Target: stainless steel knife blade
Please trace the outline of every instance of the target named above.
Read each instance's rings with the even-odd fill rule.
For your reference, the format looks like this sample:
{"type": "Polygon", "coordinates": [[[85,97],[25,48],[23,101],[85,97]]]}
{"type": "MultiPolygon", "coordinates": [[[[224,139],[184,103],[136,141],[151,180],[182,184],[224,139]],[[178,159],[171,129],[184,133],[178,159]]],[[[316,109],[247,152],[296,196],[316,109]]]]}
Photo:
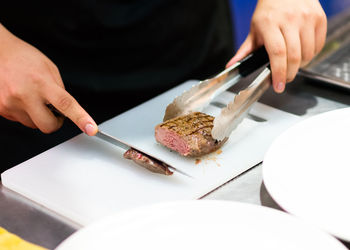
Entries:
{"type": "Polygon", "coordinates": [[[193,178],[192,176],[172,166],[156,157],[147,153],[146,153],[138,148],[135,147],[119,139],[100,130],[99,130],[96,135],[98,138],[108,142],[123,149],[128,150],[131,148],[135,149],[136,150],[140,153],[152,159],[153,160],[160,162],[166,165],[170,170],[175,171],[179,173],[188,177],[193,178]]]}
{"type": "Polygon", "coordinates": [[[240,124],[249,111],[251,107],[262,95],[269,87],[271,84],[271,70],[267,66],[250,85],[245,89],[241,91],[235,96],[234,100],[229,103],[226,107],[222,109],[220,115],[214,119],[214,125],[211,133],[213,138],[220,141],[229,136],[234,129],[240,124]]]}
{"type": "MultiPolygon", "coordinates": [[[[153,161],[157,161],[165,165],[171,170],[177,172],[190,178],[195,178],[181,170],[178,169],[174,167],[154,156],[146,153],[140,149],[130,145],[127,143],[100,130],[94,135],[99,138],[121,148],[125,150],[129,150],[130,148],[134,149],[153,160],[153,161]]],[[[49,104],[46,106],[56,115],[60,116],[65,117],[62,113],[57,110],[53,105],[49,104]]]]}

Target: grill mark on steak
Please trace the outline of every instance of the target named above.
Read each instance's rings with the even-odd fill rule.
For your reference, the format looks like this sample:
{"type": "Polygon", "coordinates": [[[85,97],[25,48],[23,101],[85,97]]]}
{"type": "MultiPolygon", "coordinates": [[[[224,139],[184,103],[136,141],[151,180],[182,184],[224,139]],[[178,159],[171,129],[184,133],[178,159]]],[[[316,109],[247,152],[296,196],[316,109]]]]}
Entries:
{"type": "Polygon", "coordinates": [[[226,142],[228,137],[221,141],[218,141],[212,138],[211,133],[213,126],[214,117],[200,112],[195,112],[187,115],[174,118],[157,125],[155,129],[155,136],[157,141],[163,145],[175,151],[184,156],[200,156],[214,151],[221,147],[226,142]]]}
{"type": "Polygon", "coordinates": [[[157,160],[153,158],[147,156],[132,148],[131,148],[125,152],[123,156],[125,157],[123,158],[129,159],[133,161],[137,164],[155,173],[167,175],[171,175],[174,173],[173,172],[169,170],[168,165],[157,160]]]}
{"type": "Polygon", "coordinates": [[[196,112],[189,115],[177,117],[173,119],[160,124],[161,127],[173,130],[181,135],[185,135],[184,136],[193,134],[199,132],[203,134],[207,134],[211,136],[211,130],[213,127],[213,123],[214,117],[211,116],[200,112],[196,112]]]}

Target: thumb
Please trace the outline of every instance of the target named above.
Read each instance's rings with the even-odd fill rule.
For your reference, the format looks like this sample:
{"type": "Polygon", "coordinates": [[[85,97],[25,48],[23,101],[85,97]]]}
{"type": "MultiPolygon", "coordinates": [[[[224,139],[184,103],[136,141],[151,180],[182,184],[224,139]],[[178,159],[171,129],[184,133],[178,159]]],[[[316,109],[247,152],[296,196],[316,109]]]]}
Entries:
{"type": "Polygon", "coordinates": [[[230,67],[231,66],[237,62],[241,60],[253,51],[255,48],[254,40],[252,34],[250,33],[240,47],[233,58],[227,63],[226,68],[230,67]]]}

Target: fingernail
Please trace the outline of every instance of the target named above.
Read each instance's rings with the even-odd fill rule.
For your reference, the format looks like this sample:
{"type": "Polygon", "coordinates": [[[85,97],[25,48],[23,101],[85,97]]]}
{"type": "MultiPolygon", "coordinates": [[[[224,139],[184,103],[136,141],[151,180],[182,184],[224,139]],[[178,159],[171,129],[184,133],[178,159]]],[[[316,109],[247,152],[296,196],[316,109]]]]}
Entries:
{"type": "Polygon", "coordinates": [[[279,82],[278,84],[277,82],[276,88],[277,92],[282,93],[284,91],[285,85],[283,82],[279,82]]]}
{"type": "Polygon", "coordinates": [[[85,132],[86,134],[91,136],[94,135],[95,131],[96,130],[94,125],[90,123],[89,123],[87,124],[86,124],[85,128],[85,132]]]}

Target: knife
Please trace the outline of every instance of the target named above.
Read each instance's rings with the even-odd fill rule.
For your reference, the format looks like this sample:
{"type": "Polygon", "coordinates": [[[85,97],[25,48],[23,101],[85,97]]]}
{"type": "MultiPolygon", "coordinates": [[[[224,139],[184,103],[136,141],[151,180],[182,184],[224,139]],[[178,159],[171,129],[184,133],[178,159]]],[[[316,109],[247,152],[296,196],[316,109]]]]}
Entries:
{"type": "MultiPolygon", "coordinates": [[[[135,147],[130,145],[127,143],[100,130],[99,129],[95,136],[102,140],[106,141],[125,150],[134,149],[140,153],[154,161],[158,162],[163,165],[175,172],[177,172],[190,178],[195,178],[190,175],[174,167],[154,156],[146,153],[139,149],[135,147]]],[[[55,116],[59,116],[64,118],[65,116],[59,111],[51,104],[47,104],[47,107],[53,112],[55,116]]]]}
{"type": "Polygon", "coordinates": [[[99,138],[123,149],[128,150],[131,148],[134,149],[143,155],[150,158],[151,159],[159,162],[163,164],[171,170],[179,173],[188,177],[193,178],[192,176],[166,163],[153,155],[146,153],[138,148],[135,147],[130,145],[127,143],[119,139],[100,130],[94,135],[99,138]]]}

